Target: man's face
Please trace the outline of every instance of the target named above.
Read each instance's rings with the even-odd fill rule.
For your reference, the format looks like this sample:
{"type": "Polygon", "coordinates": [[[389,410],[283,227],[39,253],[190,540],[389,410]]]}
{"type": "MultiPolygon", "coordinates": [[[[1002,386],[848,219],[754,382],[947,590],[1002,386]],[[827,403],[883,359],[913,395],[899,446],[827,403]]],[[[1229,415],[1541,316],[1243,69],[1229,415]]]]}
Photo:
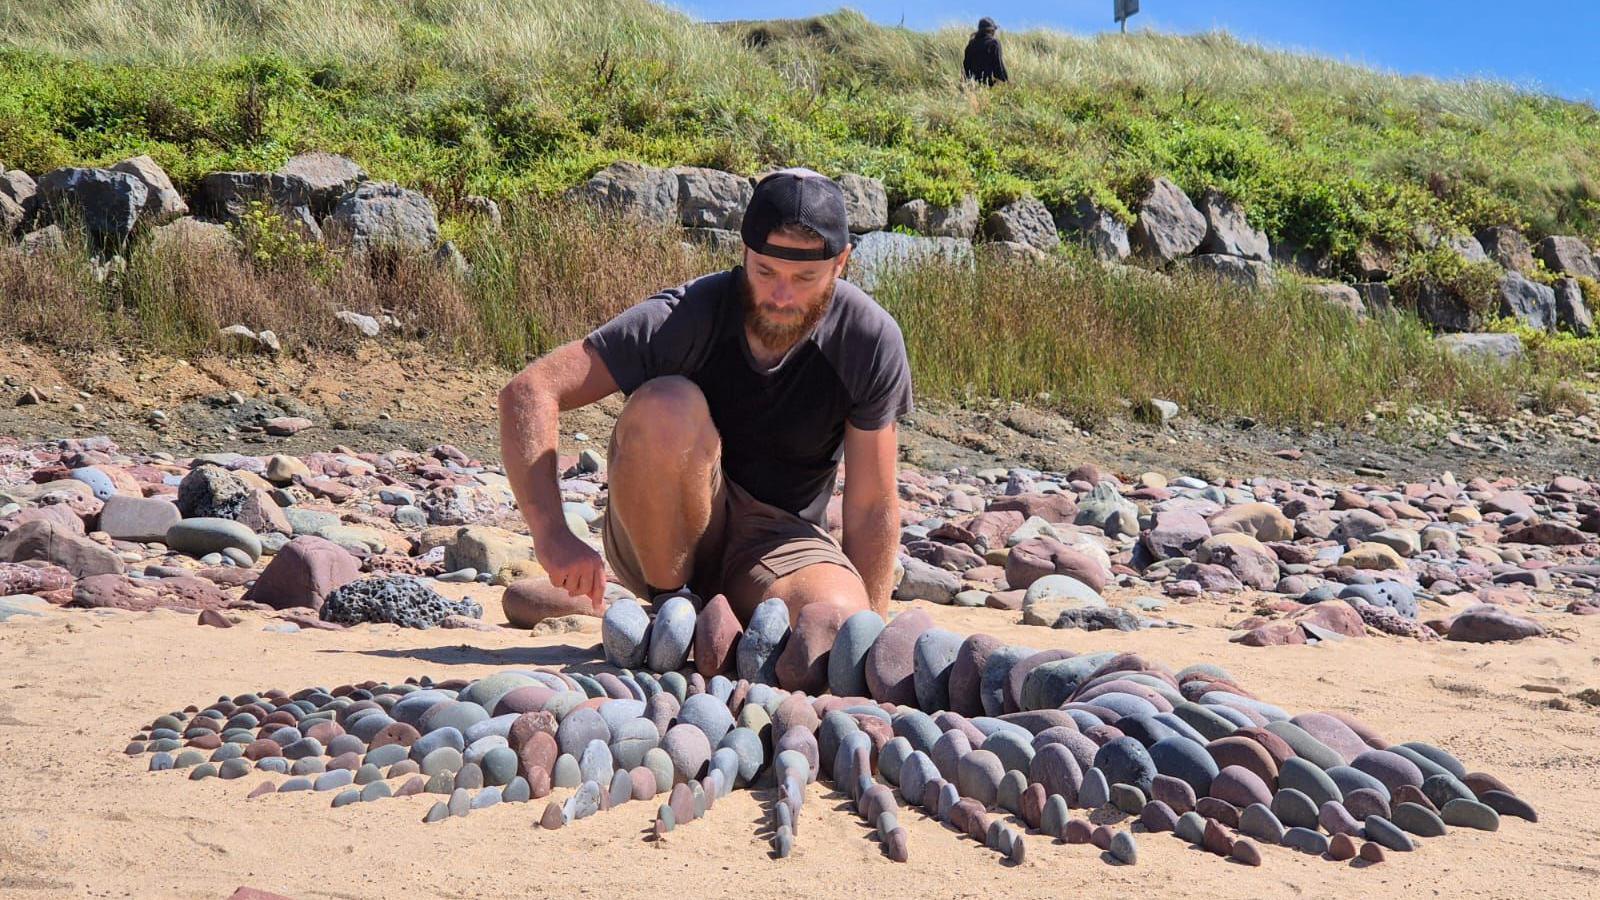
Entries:
{"type": "MultiPolygon", "coordinates": [[[[745,251],[745,273],[747,288],[745,295],[746,325],[761,343],[775,347],[788,347],[809,333],[825,314],[832,298],[836,279],[841,275],[850,254],[849,246],[834,259],[818,261],[792,261],[757,253],[747,247],[745,251]]],[[[775,232],[766,239],[770,245],[798,249],[821,249],[824,243],[818,238],[800,238],[775,232]]]]}

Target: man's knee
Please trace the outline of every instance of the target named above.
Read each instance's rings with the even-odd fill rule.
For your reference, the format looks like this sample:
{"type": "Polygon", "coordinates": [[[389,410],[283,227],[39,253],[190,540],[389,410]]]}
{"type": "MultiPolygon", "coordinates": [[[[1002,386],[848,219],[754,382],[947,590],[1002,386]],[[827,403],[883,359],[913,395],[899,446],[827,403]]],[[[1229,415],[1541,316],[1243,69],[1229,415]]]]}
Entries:
{"type": "Polygon", "coordinates": [[[613,452],[627,453],[636,448],[665,463],[692,453],[715,453],[718,439],[704,394],[691,380],[680,376],[666,376],[650,380],[636,389],[626,402],[614,428],[613,452]]]}
{"type": "MultiPolygon", "coordinates": [[[[815,604],[827,604],[839,607],[849,613],[870,609],[870,605],[865,586],[862,580],[853,570],[840,565],[818,562],[774,581],[764,592],[767,597],[775,596],[784,599],[793,625],[803,607],[815,604]]],[[[762,598],[755,598],[750,608],[759,603],[762,598]]]]}

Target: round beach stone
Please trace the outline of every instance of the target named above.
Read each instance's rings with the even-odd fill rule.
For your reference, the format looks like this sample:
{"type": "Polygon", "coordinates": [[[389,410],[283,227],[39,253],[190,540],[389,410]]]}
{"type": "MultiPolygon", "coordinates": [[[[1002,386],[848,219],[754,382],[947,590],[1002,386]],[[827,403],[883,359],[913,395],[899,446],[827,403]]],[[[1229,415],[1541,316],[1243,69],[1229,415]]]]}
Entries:
{"type": "Polygon", "coordinates": [[[1337,752],[1292,722],[1286,721],[1271,721],[1264,726],[1266,730],[1284,740],[1299,758],[1317,768],[1325,770],[1345,763],[1344,758],[1337,752]]]}
{"type": "Polygon", "coordinates": [[[431,776],[447,772],[455,772],[460,770],[464,763],[462,752],[452,747],[445,746],[437,748],[422,758],[420,765],[422,774],[431,776]]]}
{"type": "Polygon", "coordinates": [[[1150,755],[1139,742],[1130,738],[1122,737],[1112,740],[1101,746],[1094,759],[1094,767],[1102,772],[1109,783],[1125,783],[1138,788],[1147,796],[1151,793],[1153,777],[1158,773],[1150,755]]]}
{"type": "Polygon", "coordinates": [[[611,737],[610,730],[600,713],[593,708],[581,707],[574,710],[561,720],[556,733],[557,746],[562,754],[578,758],[588,746],[591,741],[597,740],[603,743],[609,743],[611,737]]]}
{"type": "Polygon", "coordinates": [[[956,768],[956,784],[962,796],[975,799],[986,808],[996,807],[1000,782],[1006,771],[998,756],[991,752],[977,749],[959,757],[956,768]]]}
{"type": "Polygon", "coordinates": [[[741,636],[735,654],[739,677],[752,683],[777,684],[776,667],[789,635],[789,616],[786,604],[779,598],[769,598],[761,603],[752,614],[749,624],[741,636]]]}
{"type": "Polygon", "coordinates": [[[695,780],[701,777],[711,758],[712,748],[705,732],[693,725],[679,724],[669,729],[663,739],[660,747],[671,761],[672,771],[671,775],[673,784],[695,780]]]}
{"type": "Polygon", "coordinates": [[[1538,822],[1538,816],[1536,811],[1530,804],[1518,797],[1507,792],[1496,790],[1488,790],[1479,795],[1480,802],[1494,810],[1502,816],[1518,817],[1530,822],[1538,822]]]}
{"type": "Polygon", "coordinates": [[[1381,782],[1390,793],[1407,784],[1420,787],[1424,780],[1423,772],[1410,760],[1401,755],[1385,750],[1371,749],[1358,754],[1351,762],[1351,767],[1363,772],[1381,782]]]}
{"type": "Polygon", "coordinates": [[[701,731],[712,746],[718,745],[726,734],[734,727],[734,720],[726,705],[710,694],[699,694],[689,697],[684,701],[676,719],[681,724],[693,725],[701,731]]]}
{"type": "Polygon", "coordinates": [[[870,696],[877,701],[909,706],[916,706],[918,701],[915,684],[915,645],[918,638],[933,626],[932,619],[923,610],[914,609],[901,612],[884,628],[867,652],[865,667],[866,682],[870,696]]]}
{"type": "Polygon", "coordinates": [[[1328,837],[1313,829],[1299,826],[1286,829],[1281,845],[1301,852],[1319,856],[1328,853],[1330,849],[1330,842],[1328,837]]]}
{"type": "Polygon", "coordinates": [[[1244,808],[1239,817],[1239,830],[1245,834],[1269,844],[1277,845],[1283,842],[1285,827],[1267,805],[1255,803],[1244,808]]]}
{"type": "Polygon", "coordinates": [[[1137,861],[1137,844],[1131,832],[1125,831],[1118,831],[1111,836],[1107,849],[1114,859],[1125,865],[1135,865],[1137,861]]]}
{"type": "Polygon", "coordinates": [[[503,786],[509,784],[517,775],[519,764],[518,756],[506,746],[496,746],[483,755],[478,765],[482,771],[484,783],[489,786],[503,786]]]}
{"type": "Polygon", "coordinates": [[[1078,805],[1091,810],[1097,810],[1109,804],[1110,798],[1110,786],[1103,770],[1096,768],[1091,768],[1084,773],[1083,783],[1078,796],[1078,805]]]}
{"type": "MultiPolygon", "coordinates": [[[[745,787],[752,783],[764,764],[764,749],[760,736],[748,728],[732,728],[723,736],[718,745],[718,752],[724,749],[730,750],[735,756],[737,765],[730,777],[729,787],[745,787]]],[[[811,738],[810,732],[800,728],[799,734],[805,737],[794,739],[793,743],[800,743],[811,738]]],[[[788,749],[782,746],[780,739],[780,748],[788,749]]],[[[815,746],[813,739],[810,745],[815,746]]]]}
{"type": "Polygon", "coordinates": [[[893,733],[906,739],[914,750],[930,751],[942,732],[931,716],[921,710],[907,707],[896,712],[892,719],[893,733]]]}
{"type": "Polygon", "coordinates": [[[913,645],[913,683],[917,704],[922,710],[944,710],[950,707],[949,682],[955,659],[964,639],[962,635],[942,629],[930,628],[918,635],[913,645]]]}
{"type": "Polygon", "coordinates": [[[1389,820],[1379,816],[1370,816],[1365,823],[1365,835],[1367,839],[1380,845],[1386,849],[1401,852],[1409,852],[1415,849],[1415,842],[1389,820]]]}
{"type": "Polygon", "coordinates": [[[1471,799],[1458,798],[1448,801],[1441,809],[1440,816],[1446,825],[1471,828],[1483,831],[1498,831],[1501,817],[1495,810],[1483,803],[1471,799]]]}
{"type": "Polygon", "coordinates": [[[171,550],[197,558],[213,553],[220,553],[229,548],[239,550],[247,555],[252,563],[259,559],[262,553],[262,546],[259,537],[248,527],[238,522],[220,518],[196,517],[181,520],[169,527],[166,533],[164,542],[171,550]]]}
{"type": "MultiPolygon", "coordinates": [[[[1447,771],[1457,779],[1465,778],[1467,773],[1462,763],[1450,753],[1431,744],[1419,741],[1409,741],[1399,746],[1414,752],[1447,771]]],[[[1391,746],[1390,750],[1398,749],[1391,746]]]]}
{"type": "Polygon", "coordinates": [[[1273,797],[1270,809],[1287,827],[1317,828],[1320,805],[1307,794],[1295,788],[1280,788],[1273,797]]]}
{"type": "Polygon", "coordinates": [[[569,754],[562,753],[557,759],[551,773],[551,783],[553,787],[562,788],[578,787],[582,783],[581,770],[577,758],[569,754]]]}
{"type": "Polygon", "coordinates": [[[1391,813],[1389,801],[1382,793],[1371,788],[1363,787],[1345,792],[1343,803],[1354,819],[1363,822],[1368,816],[1376,815],[1389,818],[1391,813]]]}
{"type": "Polygon", "coordinates": [[[1346,795],[1358,789],[1367,789],[1375,791],[1387,801],[1390,796],[1389,789],[1378,779],[1358,769],[1347,765],[1330,768],[1325,772],[1339,788],[1342,793],[1346,795]]]}
{"type": "Polygon", "coordinates": [[[1421,789],[1423,793],[1441,812],[1447,803],[1455,799],[1476,799],[1470,790],[1456,776],[1446,773],[1431,776],[1425,779],[1421,789]]]}
{"type": "Polygon", "coordinates": [[[693,643],[696,671],[707,679],[735,668],[736,648],[741,636],[742,628],[726,597],[719,594],[710,600],[699,614],[695,628],[693,643]]]}
{"type": "Polygon", "coordinates": [[[1190,786],[1197,797],[1210,794],[1212,783],[1219,771],[1219,766],[1205,747],[1185,737],[1176,736],[1162,739],[1149,746],[1147,753],[1157,773],[1181,780],[1190,786]]]}
{"type": "Polygon", "coordinates": [[[1267,786],[1256,774],[1241,766],[1229,766],[1222,769],[1212,782],[1209,792],[1209,796],[1222,800],[1240,808],[1244,808],[1254,804],[1268,805],[1272,799],[1272,793],[1267,786]]]}
{"type": "Polygon", "coordinates": [[[1286,761],[1280,769],[1278,781],[1280,792],[1285,789],[1293,789],[1304,795],[1319,808],[1322,804],[1331,800],[1340,802],[1343,798],[1343,792],[1326,772],[1302,758],[1297,757],[1286,761]]]}
{"type": "Polygon", "coordinates": [[[828,689],[831,652],[843,624],[848,617],[848,610],[831,603],[812,603],[801,608],[776,667],[777,683],[785,689],[810,694],[822,694],[828,689]]]}
{"type": "Polygon", "coordinates": [[[651,622],[648,614],[635,598],[623,597],[612,601],[602,617],[601,630],[603,647],[607,662],[620,668],[629,669],[639,668],[644,662],[650,647],[648,640],[651,622]]]}
{"type": "Polygon", "coordinates": [[[669,598],[661,604],[649,629],[649,648],[647,656],[647,664],[652,671],[664,673],[677,671],[685,665],[692,643],[696,620],[696,611],[692,602],[685,596],[677,595],[669,598]]]}
{"type": "Polygon", "coordinates": [[[974,634],[965,638],[960,645],[950,670],[948,683],[949,709],[969,718],[985,715],[981,693],[983,672],[990,654],[1002,646],[1000,640],[985,634],[974,634]]]}
{"type": "Polygon", "coordinates": [[[1416,803],[1403,802],[1394,806],[1391,822],[1402,830],[1420,837],[1441,837],[1448,833],[1445,821],[1434,811],[1416,803]]]}

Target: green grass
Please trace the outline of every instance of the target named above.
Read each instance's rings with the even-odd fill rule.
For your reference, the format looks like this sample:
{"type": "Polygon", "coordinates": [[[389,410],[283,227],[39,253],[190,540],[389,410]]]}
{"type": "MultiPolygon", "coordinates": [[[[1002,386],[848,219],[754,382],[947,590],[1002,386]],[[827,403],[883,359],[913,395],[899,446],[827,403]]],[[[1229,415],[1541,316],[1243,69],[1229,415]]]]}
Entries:
{"type": "MultiPolygon", "coordinates": [[[[1413,316],[1360,321],[1315,299],[1290,277],[1269,293],[1249,294],[1205,278],[1162,278],[1135,270],[1109,271],[1083,253],[1063,252],[1044,265],[963,270],[931,266],[890,274],[875,295],[902,325],[919,396],[960,402],[998,397],[1054,407],[1088,425],[1152,397],[1170,398],[1203,417],[1247,416],[1285,424],[1355,423],[1374,408],[1420,404],[1507,414],[1520,402],[1550,405],[1582,398],[1562,382],[1594,360],[1561,355],[1572,351],[1570,339],[1556,340],[1529,362],[1502,369],[1443,354],[1413,316]]],[[[503,231],[462,219],[453,227],[475,270],[464,282],[418,259],[378,259],[364,263],[335,255],[301,252],[290,232],[259,223],[243,231],[247,253],[213,252],[201,247],[135,242],[125,275],[100,284],[89,277],[81,249],[33,259],[0,253],[0,317],[18,339],[76,350],[120,343],[188,357],[217,351],[216,331],[232,323],[275,330],[291,352],[349,349],[357,339],[333,317],[339,309],[395,315],[405,336],[462,360],[516,368],[661,288],[732,262],[684,250],[675,231],[601,217],[591,210],[547,202],[510,206],[503,231]]]]}
{"type": "Polygon", "coordinates": [[[1005,35],[1012,85],[977,91],[958,82],[963,31],[920,32],[876,26],[850,11],[799,22],[704,25],[642,0],[573,3],[541,0],[10,0],[0,12],[0,161],[32,171],[150,153],[184,185],[213,169],[275,167],[297,150],[326,149],[348,153],[379,177],[427,189],[446,202],[469,191],[503,198],[554,193],[619,157],[655,164],[704,164],[750,173],[778,164],[807,164],[831,173],[857,171],[885,179],[894,200],[978,194],[987,208],[1026,193],[1056,205],[1086,194],[1124,213],[1151,177],[1165,174],[1193,193],[1215,186],[1240,199],[1274,240],[1327,252],[1341,262],[1371,239],[1407,249],[1418,222],[1454,231],[1510,222],[1541,233],[1600,234],[1600,114],[1594,108],[1484,82],[1412,78],[1244,44],[1222,33],[1183,37],[1144,33],[1083,38],[1044,30],[1005,35]]]}

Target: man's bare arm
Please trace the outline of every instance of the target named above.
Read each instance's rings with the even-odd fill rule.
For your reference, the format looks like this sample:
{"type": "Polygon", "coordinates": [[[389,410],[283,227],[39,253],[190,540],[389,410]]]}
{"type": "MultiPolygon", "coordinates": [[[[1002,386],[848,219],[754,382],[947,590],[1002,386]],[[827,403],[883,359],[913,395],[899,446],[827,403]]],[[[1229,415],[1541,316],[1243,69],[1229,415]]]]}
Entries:
{"type": "Polygon", "coordinates": [[[844,446],[846,477],[843,500],[843,550],[863,577],[872,609],[882,615],[886,614],[891,593],[894,561],[899,545],[900,522],[897,477],[898,438],[896,425],[892,423],[882,429],[866,431],[847,425],[844,446]]]}
{"type": "Polygon", "coordinates": [[[499,394],[501,450],[507,477],[534,540],[536,556],[554,583],[575,596],[588,596],[598,610],[604,593],[604,568],[600,555],[566,528],[557,481],[558,413],[591,404],[619,390],[609,371],[594,351],[581,341],[573,341],[536,360],[511,379],[499,394]]]}

